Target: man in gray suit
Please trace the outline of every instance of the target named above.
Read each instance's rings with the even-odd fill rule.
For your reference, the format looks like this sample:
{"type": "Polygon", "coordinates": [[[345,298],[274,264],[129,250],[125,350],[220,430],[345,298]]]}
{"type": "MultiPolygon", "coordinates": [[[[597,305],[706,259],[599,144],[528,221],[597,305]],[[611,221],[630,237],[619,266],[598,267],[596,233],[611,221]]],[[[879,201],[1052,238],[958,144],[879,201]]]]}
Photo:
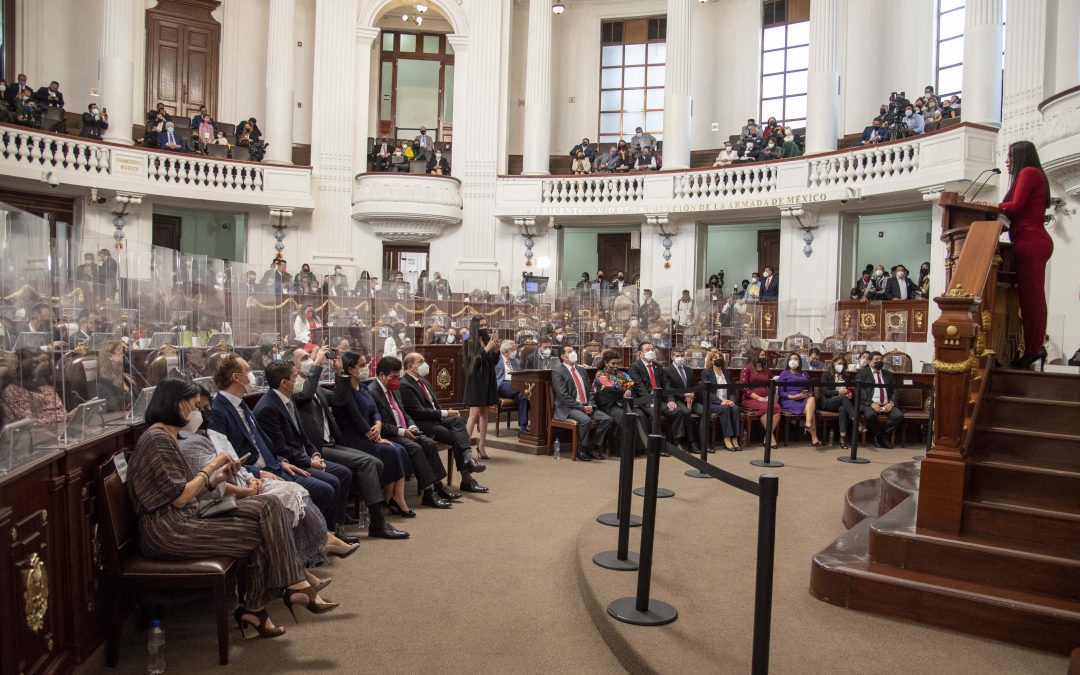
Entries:
{"type": "Polygon", "coordinates": [[[568,419],[577,421],[579,441],[578,459],[584,461],[594,459],[601,459],[600,448],[613,422],[611,417],[596,407],[592,391],[587,382],[585,369],[577,364],[577,354],[572,346],[562,346],[561,351],[561,365],[552,371],[552,381],[555,405],[555,419],[561,421],[568,419]]]}

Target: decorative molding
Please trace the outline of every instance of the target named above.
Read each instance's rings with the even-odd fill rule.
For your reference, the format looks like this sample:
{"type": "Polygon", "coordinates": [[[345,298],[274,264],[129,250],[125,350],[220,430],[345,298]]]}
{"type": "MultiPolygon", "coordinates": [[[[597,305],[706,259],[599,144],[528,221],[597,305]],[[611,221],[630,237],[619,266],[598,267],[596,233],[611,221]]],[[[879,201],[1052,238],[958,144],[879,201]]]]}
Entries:
{"type": "Polygon", "coordinates": [[[937,184],[918,189],[922,196],[923,201],[931,202],[935,202],[939,199],[945,188],[945,184],[937,184]]]}
{"type": "Polygon", "coordinates": [[[372,231],[375,236],[384,241],[396,241],[419,242],[431,241],[441,235],[446,223],[436,220],[425,221],[402,218],[371,218],[363,221],[372,231]]]}

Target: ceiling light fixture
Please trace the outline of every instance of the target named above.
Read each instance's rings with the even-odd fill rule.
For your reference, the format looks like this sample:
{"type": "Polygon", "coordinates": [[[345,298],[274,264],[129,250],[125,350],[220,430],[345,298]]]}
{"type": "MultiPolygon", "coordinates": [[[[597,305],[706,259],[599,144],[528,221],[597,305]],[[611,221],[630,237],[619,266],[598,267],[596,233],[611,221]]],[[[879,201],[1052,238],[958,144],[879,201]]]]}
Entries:
{"type": "Polygon", "coordinates": [[[552,12],[556,15],[560,15],[564,12],[566,8],[564,4],[560,1],[556,0],[552,6],[552,12]]]}
{"type": "Polygon", "coordinates": [[[416,3],[415,7],[417,11],[417,12],[422,13],[421,14],[426,12],[428,8],[426,4],[421,2],[417,3],[416,3]]]}

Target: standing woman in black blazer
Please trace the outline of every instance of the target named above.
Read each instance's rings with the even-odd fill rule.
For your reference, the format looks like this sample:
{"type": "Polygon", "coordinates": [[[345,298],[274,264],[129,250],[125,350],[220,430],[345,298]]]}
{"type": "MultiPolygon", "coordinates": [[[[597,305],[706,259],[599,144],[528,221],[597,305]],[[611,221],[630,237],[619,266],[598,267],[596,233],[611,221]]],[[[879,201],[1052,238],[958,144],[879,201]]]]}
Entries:
{"type": "Polygon", "coordinates": [[[463,404],[470,409],[466,429],[471,440],[474,429],[479,428],[479,438],[477,446],[477,454],[483,459],[490,458],[486,453],[486,441],[488,422],[488,408],[498,404],[498,393],[495,368],[499,360],[499,341],[491,336],[486,318],[476,315],[471,318],[468,335],[463,344],[464,369],[465,377],[463,404]]]}
{"type": "Polygon", "coordinates": [[[822,375],[821,383],[822,389],[822,409],[831,412],[837,412],[839,416],[839,424],[840,446],[842,450],[849,447],[847,439],[849,429],[854,429],[854,420],[857,419],[854,400],[854,375],[848,371],[848,365],[845,357],[841,355],[833,359],[831,368],[826,370],[822,375]]]}

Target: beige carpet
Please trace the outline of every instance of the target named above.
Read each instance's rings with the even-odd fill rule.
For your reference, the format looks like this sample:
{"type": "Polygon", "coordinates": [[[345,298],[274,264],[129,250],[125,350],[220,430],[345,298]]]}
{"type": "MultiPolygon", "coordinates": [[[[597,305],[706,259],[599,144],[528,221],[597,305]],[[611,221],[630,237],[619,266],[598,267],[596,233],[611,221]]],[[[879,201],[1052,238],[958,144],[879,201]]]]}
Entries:
{"type": "MultiPolygon", "coordinates": [[[[279,602],[271,606],[272,617],[289,629],[283,638],[242,640],[234,628],[230,667],[248,672],[391,672],[446,670],[485,673],[610,673],[623,671],[591,617],[578,575],[585,574],[602,601],[633,593],[634,575],[596,569],[588,559],[597,550],[614,547],[616,530],[594,523],[596,514],[613,509],[617,461],[586,464],[496,450],[481,481],[493,489],[489,495],[471,496],[448,512],[416,507],[418,518],[394,521],[414,535],[406,543],[364,539],[359,553],[326,569],[335,580],[324,594],[344,607],[319,618],[298,610],[298,625],[279,602]]],[[[854,466],[835,462],[834,455],[800,447],[777,452],[789,466],[781,470],[773,662],[775,673],[1063,673],[1066,659],[832,607],[811,598],[807,592],[810,556],[840,532],[841,495],[849,485],[913,454],[911,450],[871,451],[872,465],[854,466]]],[[[658,629],[630,629],[603,619],[604,632],[615,630],[655,656],[662,672],[748,672],[755,512],[753,499],[710,481],[685,478],[676,462],[665,458],[662,483],[678,491],[676,498],[660,501],[654,595],[674,603],[682,615],[674,625],[658,629]]],[[[169,609],[163,620],[169,673],[217,671],[217,651],[212,619],[203,608],[189,605],[169,609]]],[[[80,672],[145,673],[145,632],[136,632],[124,641],[119,669],[104,669],[101,649],[80,668],[80,672]]],[[[714,454],[717,462],[752,478],[760,472],[746,464],[755,454],[714,454]]],[[[635,485],[643,484],[644,462],[638,461],[635,485]]],[[[638,530],[633,530],[632,548],[637,548],[638,530]]]]}

